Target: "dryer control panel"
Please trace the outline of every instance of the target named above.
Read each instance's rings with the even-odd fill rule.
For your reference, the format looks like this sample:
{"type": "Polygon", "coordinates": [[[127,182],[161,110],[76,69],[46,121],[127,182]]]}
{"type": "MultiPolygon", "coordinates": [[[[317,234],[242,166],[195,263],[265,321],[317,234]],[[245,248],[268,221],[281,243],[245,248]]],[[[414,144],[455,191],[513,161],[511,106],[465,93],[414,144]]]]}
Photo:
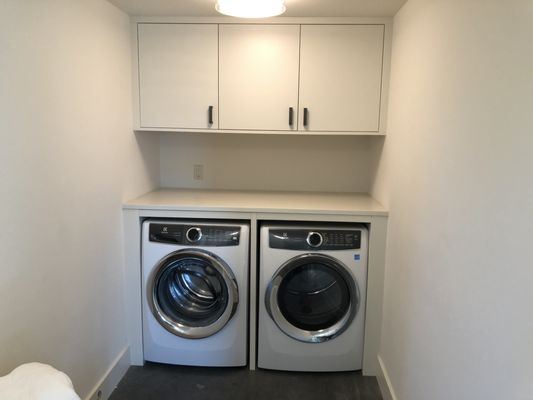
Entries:
{"type": "Polygon", "coordinates": [[[192,246],[214,246],[218,247],[233,246],[239,245],[240,237],[240,227],[236,226],[228,226],[206,225],[176,224],[150,223],[149,228],[149,238],[150,242],[154,242],[192,246]]]}
{"type": "Polygon", "coordinates": [[[319,229],[315,230],[303,229],[269,229],[269,248],[292,250],[348,250],[361,248],[361,230],[337,230],[319,229]]]}

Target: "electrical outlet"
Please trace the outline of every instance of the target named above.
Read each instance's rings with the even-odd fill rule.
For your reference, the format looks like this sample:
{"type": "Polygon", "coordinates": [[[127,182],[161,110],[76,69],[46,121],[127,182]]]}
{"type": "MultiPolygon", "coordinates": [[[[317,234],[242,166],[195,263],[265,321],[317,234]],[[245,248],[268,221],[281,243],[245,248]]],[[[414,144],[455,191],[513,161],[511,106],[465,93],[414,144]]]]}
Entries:
{"type": "Polygon", "coordinates": [[[196,180],[203,180],[204,178],[204,166],[201,164],[195,164],[193,170],[193,179],[196,180]]]}

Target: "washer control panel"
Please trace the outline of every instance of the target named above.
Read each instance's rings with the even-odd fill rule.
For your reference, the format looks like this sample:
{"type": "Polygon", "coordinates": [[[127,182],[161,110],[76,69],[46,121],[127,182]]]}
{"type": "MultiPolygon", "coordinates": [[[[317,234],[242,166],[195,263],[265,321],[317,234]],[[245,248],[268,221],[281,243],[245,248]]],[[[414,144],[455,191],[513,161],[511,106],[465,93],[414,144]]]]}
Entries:
{"type": "Polygon", "coordinates": [[[176,224],[150,223],[149,228],[149,238],[150,242],[154,242],[192,246],[214,246],[218,247],[235,246],[239,245],[240,239],[240,227],[236,226],[228,226],[206,225],[176,224]]]}
{"type": "Polygon", "coordinates": [[[269,247],[276,249],[299,250],[348,250],[361,248],[361,230],[354,229],[352,230],[338,230],[318,229],[314,230],[302,229],[279,229],[269,229],[269,247]]]}

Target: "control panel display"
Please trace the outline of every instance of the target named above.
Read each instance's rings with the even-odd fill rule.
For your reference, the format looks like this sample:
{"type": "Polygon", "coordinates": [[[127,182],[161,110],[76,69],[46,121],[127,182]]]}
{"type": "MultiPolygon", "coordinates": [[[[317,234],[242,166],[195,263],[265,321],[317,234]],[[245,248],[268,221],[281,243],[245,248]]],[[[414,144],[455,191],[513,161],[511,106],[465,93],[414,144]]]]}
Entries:
{"type": "Polygon", "coordinates": [[[236,226],[197,225],[183,224],[150,223],[149,228],[149,241],[154,242],[192,246],[213,246],[218,247],[235,246],[239,245],[240,237],[240,227],[236,226]]]}
{"type": "Polygon", "coordinates": [[[335,230],[319,229],[315,230],[293,229],[269,229],[269,244],[270,248],[293,250],[348,250],[361,248],[361,230],[335,230]]]}

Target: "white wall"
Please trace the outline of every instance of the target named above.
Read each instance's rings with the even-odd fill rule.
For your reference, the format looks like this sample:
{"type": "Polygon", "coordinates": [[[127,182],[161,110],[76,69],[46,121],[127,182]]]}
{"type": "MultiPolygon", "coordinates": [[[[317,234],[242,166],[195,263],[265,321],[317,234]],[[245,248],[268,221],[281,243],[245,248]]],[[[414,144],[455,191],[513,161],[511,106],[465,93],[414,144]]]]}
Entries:
{"type": "Polygon", "coordinates": [[[533,35],[533,2],[526,0],[409,0],[394,20],[393,61],[388,125],[389,131],[374,194],[390,207],[385,303],[381,357],[398,400],[442,400],[459,399],[482,400],[533,400],[533,234],[533,54],[531,46],[533,35]]]}
{"type": "Polygon", "coordinates": [[[368,192],[373,181],[383,141],[382,137],[348,137],[263,135],[195,134],[161,134],[161,187],[251,190],[360,192],[368,192]],[[204,181],[193,181],[193,164],[204,164],[204,181]]]}
{"type": "Polygon", "coordinates": [[[70,375],[78,392],[84,397],[103,375],[112,362],[126,346],[123,299],[123,262],[121,230],[121,200],[151,189],[158,181],[158,142],[142,135],[134,136],[131,130],[131,87],[129,22],[128,17],[104,0],[65,0],[35,1],[1,0],[0,8],[0,221],[0,375],[5,374],[20,363],[38,361],[52,364],[70,375]]]}

